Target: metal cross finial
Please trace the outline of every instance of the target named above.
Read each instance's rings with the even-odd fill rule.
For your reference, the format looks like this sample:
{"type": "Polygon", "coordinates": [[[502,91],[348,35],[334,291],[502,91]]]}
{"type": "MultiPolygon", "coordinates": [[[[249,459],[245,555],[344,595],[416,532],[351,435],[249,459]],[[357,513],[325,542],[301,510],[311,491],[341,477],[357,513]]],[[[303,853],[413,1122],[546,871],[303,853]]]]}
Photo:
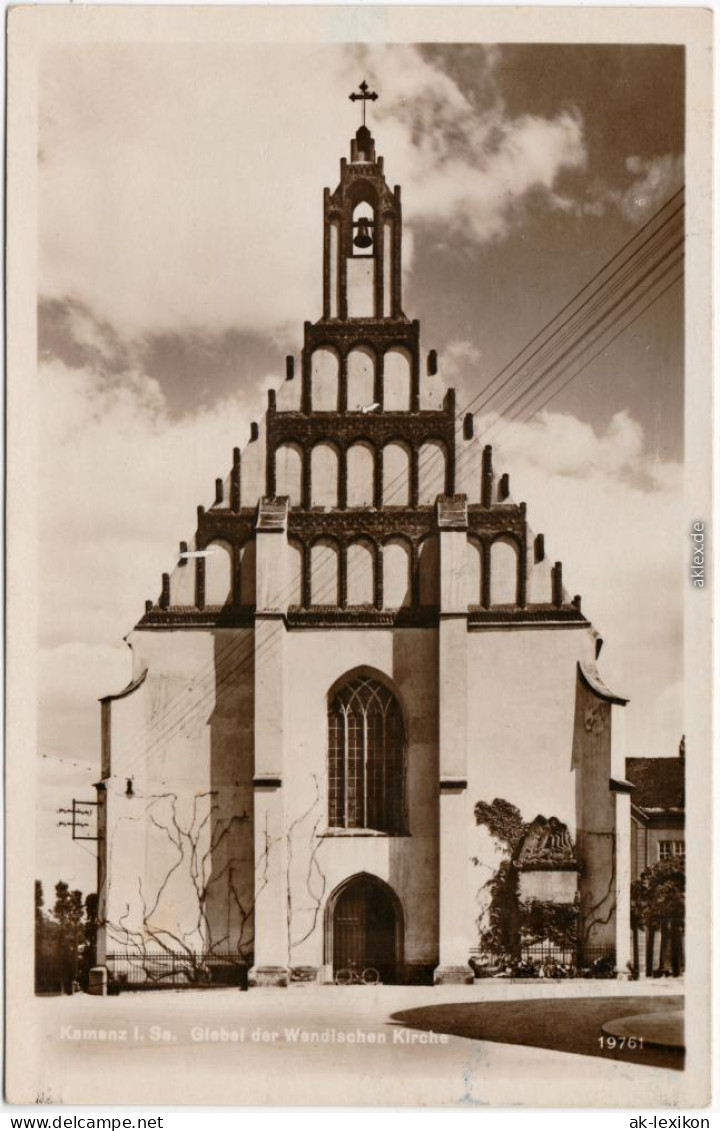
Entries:
{"type": "Polygon", "coordinates": [[[362,125],[365,126],[366,122],[366,105],[367,101],[374,101],[378,99],[378,92],[370,91],[367,83],[364,79],[359,85],[360,94],[354,92],[349,95],[350,100],[355,101],[359,100],[362,101],[362,125]]]}

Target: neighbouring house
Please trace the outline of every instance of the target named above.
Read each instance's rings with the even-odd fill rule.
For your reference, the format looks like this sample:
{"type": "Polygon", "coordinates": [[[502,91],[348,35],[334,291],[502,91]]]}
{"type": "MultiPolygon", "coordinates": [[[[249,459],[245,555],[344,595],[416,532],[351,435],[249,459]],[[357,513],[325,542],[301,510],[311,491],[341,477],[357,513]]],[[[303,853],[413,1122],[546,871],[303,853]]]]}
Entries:
{"type": "Polygon", "coordinates": [[[632,879],[636,880],[645,869],[660,861],[685,855],[685,741],[683,737],[676,757],[631,757],[626,760],[626,776],[634,787],[631,795],[632,855],[632,879]]]}
{"type": "MultiPolygon", "coordinates": [[[[676,757],[633,757],[626,760],[626,775],[633,786],[631,797],[631,834],[632,878],[635,883],[651,869],[664,864],[666,874],[678,884],[684,871],[685,853],[685,740],[683,736],[676,757]],[[673,863],[679,865],[678,869],[671,868],[673,863]]],[[[679,973],[684,965],[684,917],[672,903],[678,903],[679,897],[671,903],[665,896],[667,914],[660,914],[652,921],[634,926],[635,965],[641,974],[670,972],[679,973]]]]}

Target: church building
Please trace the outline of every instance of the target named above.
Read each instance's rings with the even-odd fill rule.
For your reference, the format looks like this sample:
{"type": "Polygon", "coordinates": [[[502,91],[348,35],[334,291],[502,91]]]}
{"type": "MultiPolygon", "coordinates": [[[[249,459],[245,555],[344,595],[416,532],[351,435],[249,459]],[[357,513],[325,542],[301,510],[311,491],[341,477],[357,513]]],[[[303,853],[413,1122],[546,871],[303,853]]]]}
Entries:
{"type": "Polygon", "coordinates": [[[543,534],[530,531],[525,502],[513,500],[508,475],[495,470],[492,451],[441,380],[441,358],[421,350],[420,325],[403,312],[401,189],[388,185],[374,138],[364,123],[351,141],[335,190],[324,190],[323,307],[319,321],[306,322],[299,360],[288,356],[285,382],[268,394],[267,408],[206,506],[198,507],[196,533],[179,547],[177,565],[126,640],[132,651],[132,682],[102,701],[102,779],[98,787],[100,926],[97,961],[117,977],[131,963],[150,972],[161,959],[212,969],[214,955],[235,955],[250,968],[250,985],[286,985],[294,979],[332,983],[342,970],[375,969],[382,982],[469,982],[487,909],[487,883],[503,859],[491,834],[476,819],[476,805],[502,799],[516,807],[529,827],[517,858],[522,898],[577,905],[579,946],[610,953],[621,976],[629,959],[630,799],[620,738],[624,701],[607,690],[595,666],[602,641],[564,585],[562,563],[549,559],[543,534]]]}

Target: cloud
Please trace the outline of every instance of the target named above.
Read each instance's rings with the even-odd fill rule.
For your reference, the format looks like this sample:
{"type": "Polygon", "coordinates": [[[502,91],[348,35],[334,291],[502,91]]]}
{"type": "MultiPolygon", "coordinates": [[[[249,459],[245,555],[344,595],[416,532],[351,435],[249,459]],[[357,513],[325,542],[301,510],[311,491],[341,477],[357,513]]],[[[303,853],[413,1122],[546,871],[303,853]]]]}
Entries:
{"type": "Polygon", "coordinates": [[[626,162],[626,168],[634,177],[633,183],[622,192],[617,194],[616,203],[622,213],[630,223],[639,223],[645,220],[657,210],[682,184],[683,176],[683,158],[667,154],[650,159],[644,159],[638,156],[630,156],[626,162]]]}
{"type": "Polygon", "coordinates": [[[157,382],[132,369],[112,377],[95,368],[72,368],[57,361],[41,363],[42,403],[42,509],[39,522],[41,559],[53,562],[41,589],[40,690],[41,706],[40,739],[58,749],[97,758],[99,746],[99,696],[118,690],[130,679],[130,653],[122,638],[141,616],[145,597],[157,598],[161,573],[172,568],[179,539],[191,537],[196,525],[196,504],[212,502],[214,478],[226,475],[232,462],[232,448],[246,439],[250,424],[264,409],[263,389],[272,378],[191,416],[174,417],[157,382]]]}
{"type": "Polygon", "coordinates": [[[464,339],[450,341],[443,350],[442,359],[443,377],[450,386],[464,371],[466,367],[475,363],[481,358],[480,350],[469,340],[464,339]]]}
{"type": "Polygon", "coordinates": [[[72,799],[87,801],[96,799],[93,784],[99,777],[98,763],[49,751],[45,751],[38,755],[36,766],[37,790],[35,794],[37,845],[34,876],[42,882],[45,910],[53,909],[54,901],[54,886],[61,880],[68,883],[71,889],[78,889],[85,895],[96,890],[97,878],[97,845],[92,842],[72,841],[71,828],[58,822],[70,820],[70,814],[60,814],[57,810],[70,808],[72,799]]]}
{"type": "Polygon", "coordinates": [[[550,196],[550,202],[554,208],[580,217],[585,215],[604,216],[609,209],[616,209],[630,225],[637,226],[646,221],[683,186],[684,162],[682,155],[665,154],[646,159],[636,155],[630,156],[625,160],[625,171],[633,177],[629,184],[621,187],[599,180],[589,185],[583,198],[573,198],[554,191],[550,196]]]}
{"type": "Polygon", "coordinates": [[[533,115],[510,116],[492,74],[498,49],[478,53],[478,70],[485,72],[479,95],[464,94],[449,76],[421,58],[416,48],[376,48],[368,59],[368,70],[384,93],[377,112],[394,168],[398,166],[403,187],[405,215],[410,224],[427,223],[443,226],[481,243],[507,236],[522,215],[525,198],[539,191],[549,194],[562,170],[583,168],[587,157],[580,114],[576,109],[565,109],[551,119],[533,115]]]}
{"type": "Polygon", "coordinates": [[[238,388],[258,389],[258,375],[272,371],[278,382],[285,368],[282,352],[273,337],[229,329],[222,331],[201,331],[184,328],[144,334],[137,337],[122,337],[86,305],[77,300],[42,299],[38,306],[38,355],[44,361],[58,360],[71,369],[91,369],[95,375],[113,380],[132,371],[140,372],[157,382],[167,399],[167,408],[173,414],[182,414],[234,394],[238,388]]]}
{"type": "Polygon", "coordinates": [[[478,421],[478,433],[493,443],[496,472],[509,471],[514,498],[527,500],[529,521],[535,531],[546,533],[546,551],[553,560],[562,560],[565,588],[583,596],[583,609],[605,640],[600,666],[609,685],[620,694],[631,699],[627,714],[629,755],[674,754],[683,729],[681,685],[682,681],[683,582],[687,545],[682,506],[683,477],[681,464],[658,461],[647,445],[641,426],[625,412],[617,413],[603,432],[568,414],[543,412],[527,423],[507,426],[488,415],[478,421]]]}
{"type": "Polygon", "coordinates": [[[40,279],[43,295],[76,303],[78,340],[89,357],[109,342],[96,340],[79,315],[85,306],[99,323],[125,339],[166,331],[222,333],[229,328],[295,336],[302,319],[319,317],[321,306],[322,186],[337,183],[339,160],[357,126],[357,107],[348,101],[348,75],[362,66],[382,91],[373,125],[390,179],[403,185],[408,232],[428,224],[481,241],[501,239],[513,228],[530,193],[550,194],[560,170],[581,168],[586,157],[578,113],[566,109],[552,118],[509,115],[493,79],[495,52],[478,50],[478,69],[485,77],[472,101],[442,69],[413,46],[359,48],[214,45],[98,45],[55,48],[45,55],[41,76],[40,279]]]}

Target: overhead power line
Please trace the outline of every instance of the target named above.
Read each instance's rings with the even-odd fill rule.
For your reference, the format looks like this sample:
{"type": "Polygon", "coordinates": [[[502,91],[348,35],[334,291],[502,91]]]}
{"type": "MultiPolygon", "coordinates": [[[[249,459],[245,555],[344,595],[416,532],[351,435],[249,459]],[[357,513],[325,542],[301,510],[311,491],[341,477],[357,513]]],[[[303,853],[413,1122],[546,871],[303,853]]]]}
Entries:
{"type": "MultiPolygon", "coordinates": [[[[685,191],[684,184],[676,193],[671,196],[651,218],[636,232],[622,246],[554,316],[514,355],[480,392],[460,411],[467,412],[475,401],[482,396],[543,336],[578,300],[625,252],[636,240],[656,222],[659,218],[685,191]]],[[[684,201],[664,220],[662,225],[644,241],[641,247],[646,245],[658,232],[675,218],[684,208],[684,201]]],[[[631,256],[612,273],[605,282],[609,282],[630,260],[637,252],[633,252],[631,256]]]]}
{"type": "MultiPolygon", "coordinates": [[[[526,365],[545,350],[541,362],[575,335],[570,345],[503,410],[524,413],[538,395],[542,396],[564,373],[617,324],[682,262],[681,256],[639,293],[635,293],[681,245],[683,240],[678,240],[615,301],[595,321],[589,329],[583,329],[590,317],[640,268],[647,264],[672,233],[665,230],[685,207],[681,203],[577,308],[535,349],[508,379],[520,374],[526,365]],[[577,326],[563,331],[585,309],[585,314],[577,326]],[[597,329],[597,335],[580,348],[580,344],[597,329]],[[558,365],[567,359],[567,364],[558,370],[558,365]],[[619,280],[612,288],[608,285],[615,279],[619,280]]],[[[229,648],[219,664],[214,660],[203,666],[193,679],[194,686],[200,688],[200,694],[178,711],[180,694],[170,701],[165,710],[153,723],[151,730],[152,742],[147,746],[148,733],[139,734],[130,747],[136,752],[126,767],[130,770],[140,757],[146,756],[162,742],[170,741],[196,713],[214,698],[221,696],[241,671],[266,660],[272,641],[256,650],[253,637],[241,638],[229,648]]],[[[593,285],[662,215],[685,189],[680,189],[623,246],[495,376],[490,383],[457,413],[459,421],[508,371],[593,285]]],[[[673,286],[679,281],[682,271],[647,303],[587,360],[538,406],[530,412],[533,416],[605,351],[673,286]]],[[[386,483],[384,490],[405,485],[406,473],[386,483]]],[[[294,582],[281,597],[288,597],[294,588],[294,582]]],[[[317,567],[311,577],[317,578],[320,571],[317,567]]],[[[513,422],[505,420],[505,428],[513,422]]]]}

